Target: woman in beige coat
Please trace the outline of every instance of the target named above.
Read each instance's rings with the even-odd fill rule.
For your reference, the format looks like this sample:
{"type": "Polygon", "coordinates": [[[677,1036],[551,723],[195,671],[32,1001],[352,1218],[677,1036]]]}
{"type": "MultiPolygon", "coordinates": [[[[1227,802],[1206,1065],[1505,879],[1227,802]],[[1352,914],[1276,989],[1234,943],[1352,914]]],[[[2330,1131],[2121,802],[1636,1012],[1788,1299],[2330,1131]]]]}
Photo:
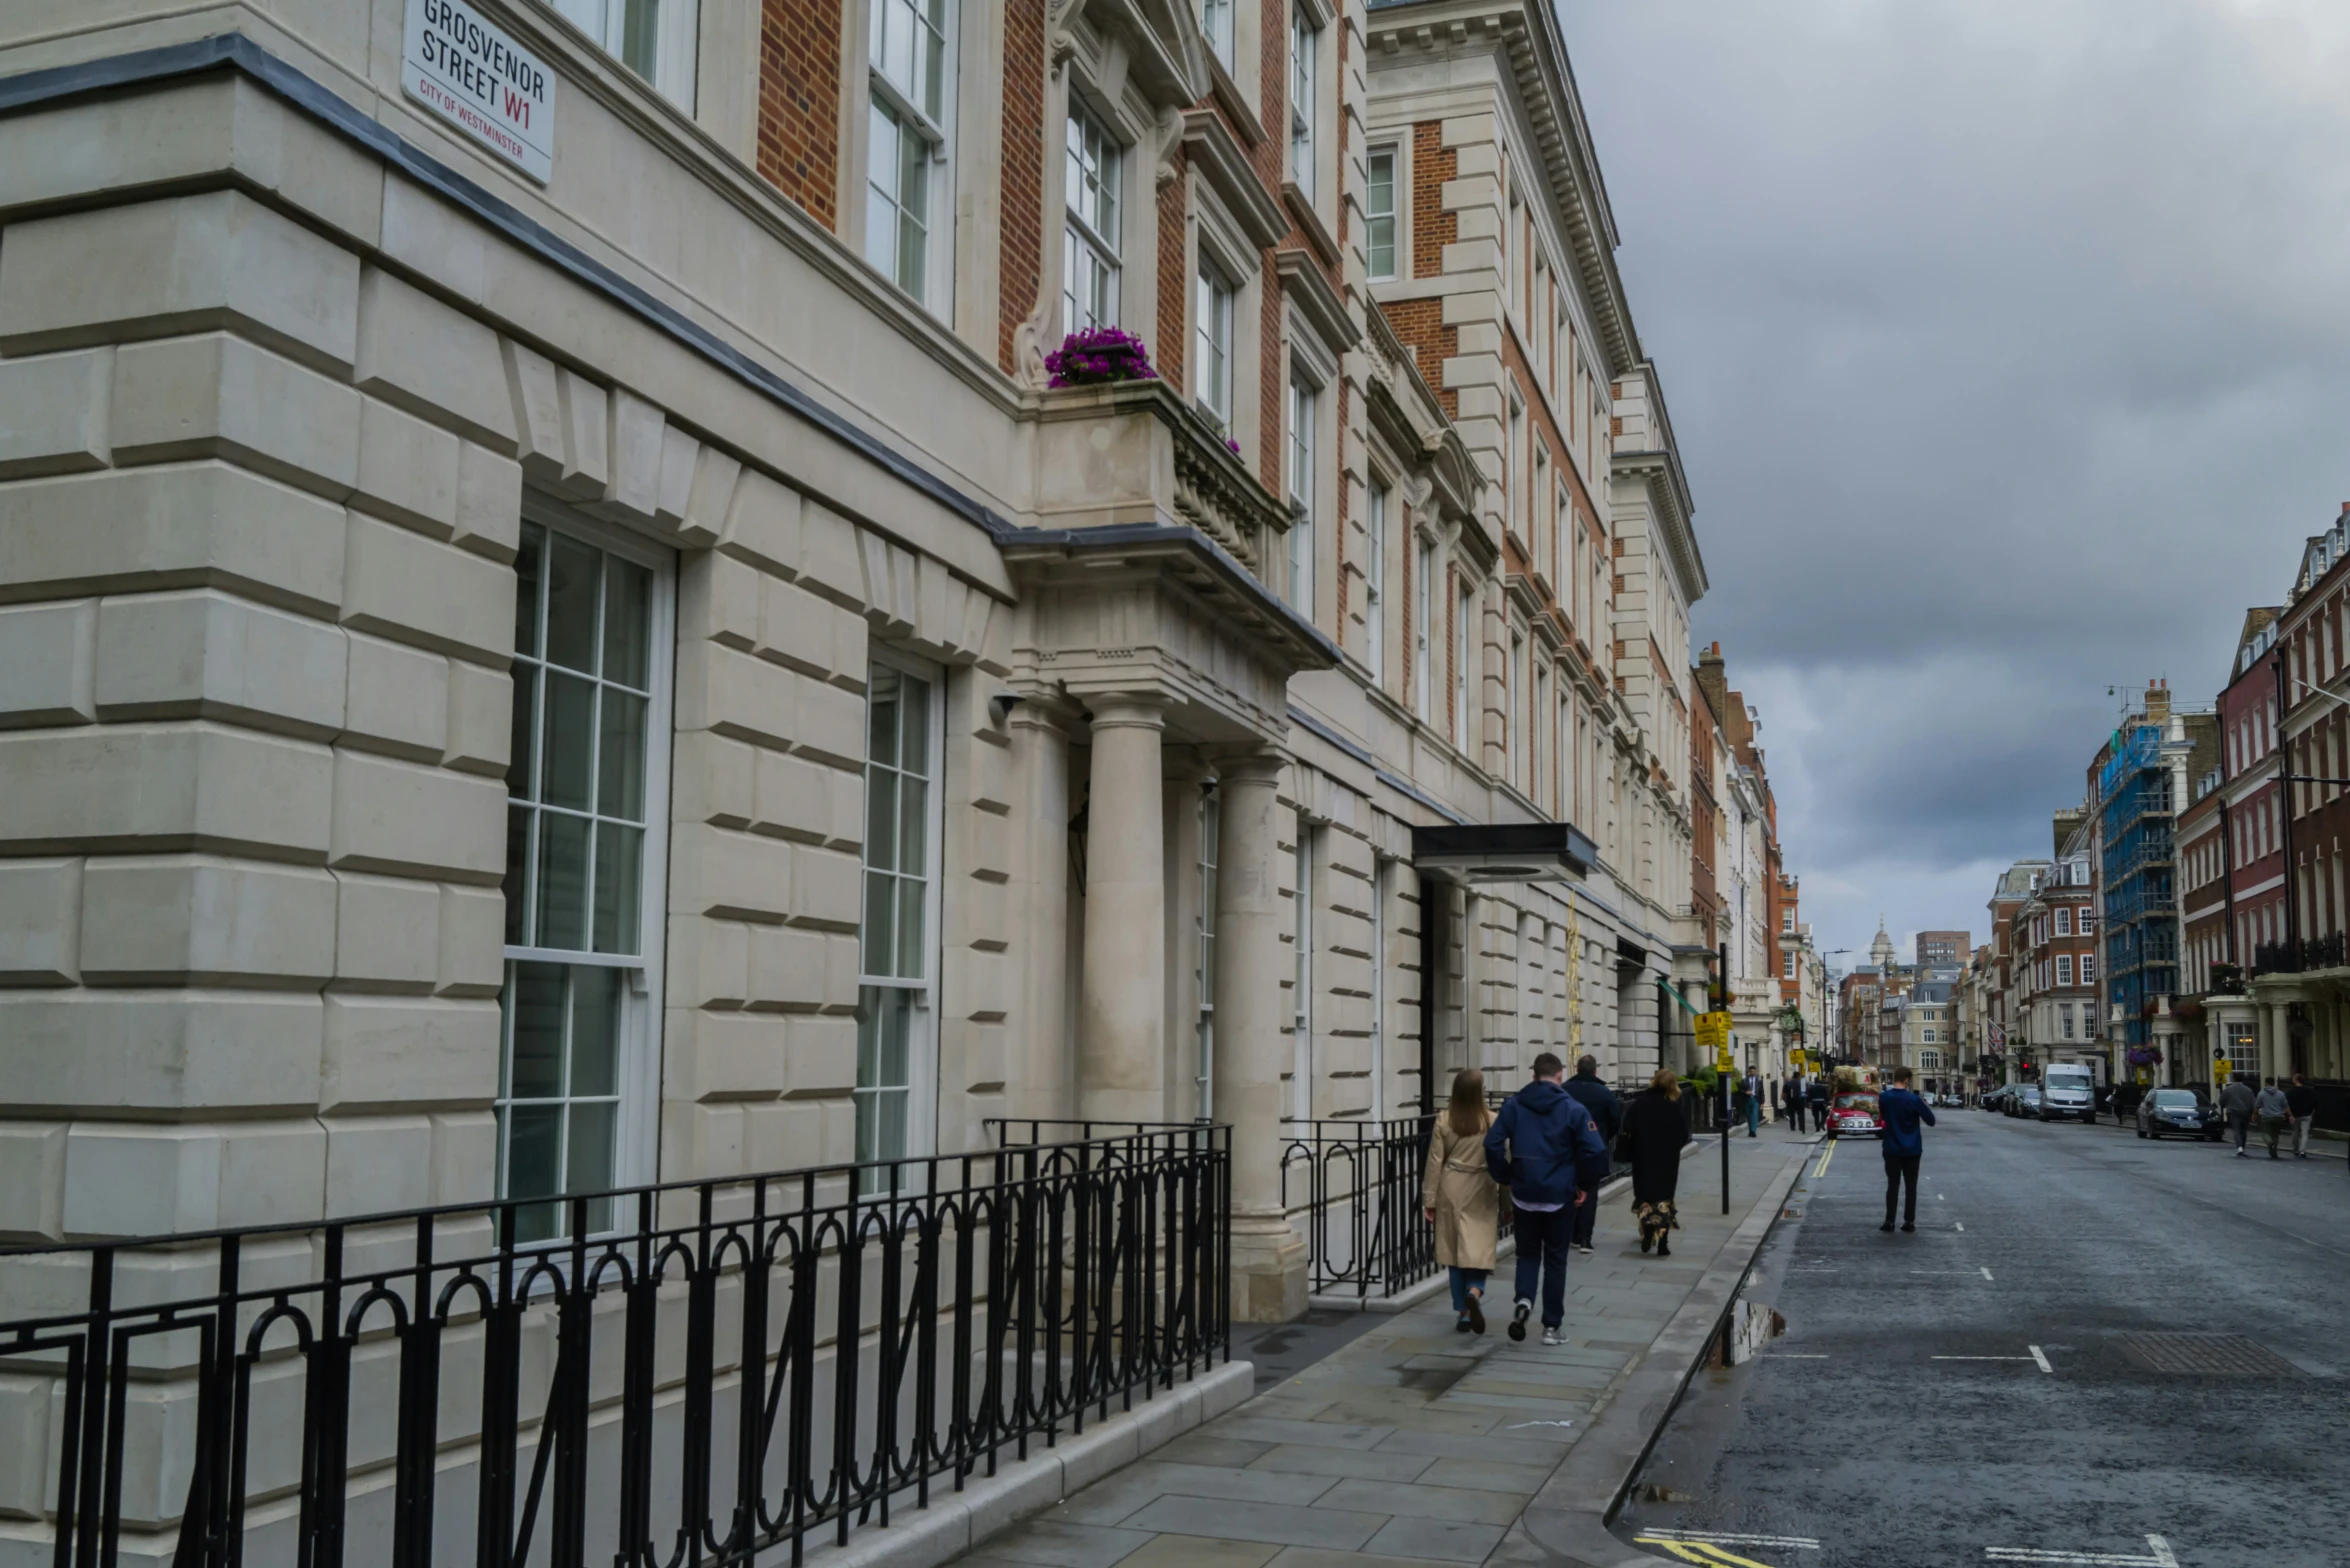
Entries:
{"type": "Polygon", "coordinates": [[[1423,1209],[1433,1226],[1437,1261],[1450,1269],[1451,1296],[1457,1314],[1456,1331],[1483,1334],[1485,1325],[1481,1304],[1485,1283],[1496,1259],[1500,1189],[1489,1173],[1483,1143],[1494,1117],[1485,1105],[1482,1073],[1473,1068],[1460,1071],[1454,1080],[1448,1106],[1433,1127],[1423,1186],[1423,1209]]]}

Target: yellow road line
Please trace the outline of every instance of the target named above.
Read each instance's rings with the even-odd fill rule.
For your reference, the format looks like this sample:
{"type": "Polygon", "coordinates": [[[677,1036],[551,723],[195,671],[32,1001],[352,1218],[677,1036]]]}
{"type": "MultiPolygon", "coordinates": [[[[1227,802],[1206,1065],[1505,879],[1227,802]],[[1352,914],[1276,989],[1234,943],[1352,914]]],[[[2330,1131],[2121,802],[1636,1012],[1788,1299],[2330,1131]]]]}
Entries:
{"type": "Polygon", "coordinates": [[[1686,1542],[1659,1537],[1636,1537],[1638,1544],[1662,1546],[1680,1560],[1716,1568],[1728,1565],[1732,1568],[1770,1568],[1770,1566],[1734,1554],[1719,1546],[1708,1543],[1686,1542]]]}
{"type": "Polygon", "coordinates": [[[1837,1141],[1831,1140],[1826,1145],[1812,1174],[1815,1180],[1824,1175],[1838,1145],[1837,1141]]]}

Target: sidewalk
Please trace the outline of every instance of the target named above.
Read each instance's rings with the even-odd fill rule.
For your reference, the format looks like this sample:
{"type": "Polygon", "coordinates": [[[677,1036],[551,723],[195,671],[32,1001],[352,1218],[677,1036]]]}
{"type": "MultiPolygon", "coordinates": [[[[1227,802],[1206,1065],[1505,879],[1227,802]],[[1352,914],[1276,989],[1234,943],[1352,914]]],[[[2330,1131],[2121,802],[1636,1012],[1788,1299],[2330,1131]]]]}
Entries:
{"type": "MultiPolygon", "coordinates": [[[[1592,1257],[1572,1257],[1564,1346],[1541,1348],[1537,1323],[1522,1344],[1507,1340],[1508,1259],[1490,1292],[1488,1335],[1457,1336],[1446,1296],[1382,1320],[1322,1361],[957,1559],[970,1568],[1327,1568],[1486,1562],[1527,1504],[1636,1373],[1677,1388],[1696,1352],[1686,1328],[1665,1334],[1684,1306],[1732,1287],[1759,1244],[1763,1224],[1750,1225],[1727,1256],[1724,1245],[1813,1145],[1778,1129],[1733,1141],[1732,1213],[1720,1214],[1719,1148],[1709,1140],[1684,1164],[1680,1188],[1683,1226],[1667,1261],[1641,1255],[1626,1191],[1603,1204],[1592,1257]]],[[[1600,1441],[1613,1450],[1602,1470],[1630,1472],[1671,1405],[1645,1396],[1600,1441]]],[[[1521,1532],[1503,1557],[1533,1562],[1521,1532]]]]}

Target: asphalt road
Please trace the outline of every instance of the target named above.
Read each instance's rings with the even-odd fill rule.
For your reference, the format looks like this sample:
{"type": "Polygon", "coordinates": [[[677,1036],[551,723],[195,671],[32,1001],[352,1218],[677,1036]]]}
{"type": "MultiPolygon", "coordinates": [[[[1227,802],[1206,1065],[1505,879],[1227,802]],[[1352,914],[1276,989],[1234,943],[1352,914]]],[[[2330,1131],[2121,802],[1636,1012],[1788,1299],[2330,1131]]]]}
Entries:
{"type": "MultiPolygon", "coordinates": [[[[2222,1144],[2138,1141],[2130,1132],[1946,1110],[1928,1134],[1917,1233],[1881,1234],[1884,1170],[1874,1142],[1849,1142],[1810,1162],[1758,1264],[1748,1294],[1781,1310],[1787,1327],[1760,1358],[1732,1370],[1701,1370],[1663,1434],[1617,1524],[1618,1535],[1668,1559],[1777,1568],[1898,1568],[2054,1561],[2095,1568],[2350,1565],[2350,1176],[2341,1157],[2236,1161],[2222,1144]]],[[[1703,1198],[1701,1170],[1684,1173],[1684,1199],[1703,1198]]]]}

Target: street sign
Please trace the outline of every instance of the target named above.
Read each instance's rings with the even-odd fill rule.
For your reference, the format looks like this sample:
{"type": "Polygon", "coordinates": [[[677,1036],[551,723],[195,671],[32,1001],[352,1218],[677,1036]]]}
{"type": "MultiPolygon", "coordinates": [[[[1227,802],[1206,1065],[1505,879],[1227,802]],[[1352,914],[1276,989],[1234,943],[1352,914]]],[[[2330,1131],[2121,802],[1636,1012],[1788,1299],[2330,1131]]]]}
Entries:
{"type": "Polygon", "coordinates": [[[1695,1040],[1699,1048],[1726,1054],[1732,1015],[1727,1011],[1712,1011],[1696,1017],[1693,1027],[1695,1040]]]}
{"type": "Polygon", "coordinates": [[[1731,1075],[1735,1070],[1733,1050],[1725,1044],[1718,1052],[1716,1063],[1717,1073],[1723,1075],[1731,1075]]]}
{"type": "Polygon", "coordinates": [[[1806,1054],[1802,1047],[1791,1048],[1789,1055],[1791,1068],[1797,1072],[1805,1071],[1807,1063],[1806,1054]]]}
{"type": "Polygon", "coordinates": [[[551,179],[555,80],[550,68],[465,0],[408,0],[402,67],[403,92],[410,98],[543,185],[551,179]]]}

